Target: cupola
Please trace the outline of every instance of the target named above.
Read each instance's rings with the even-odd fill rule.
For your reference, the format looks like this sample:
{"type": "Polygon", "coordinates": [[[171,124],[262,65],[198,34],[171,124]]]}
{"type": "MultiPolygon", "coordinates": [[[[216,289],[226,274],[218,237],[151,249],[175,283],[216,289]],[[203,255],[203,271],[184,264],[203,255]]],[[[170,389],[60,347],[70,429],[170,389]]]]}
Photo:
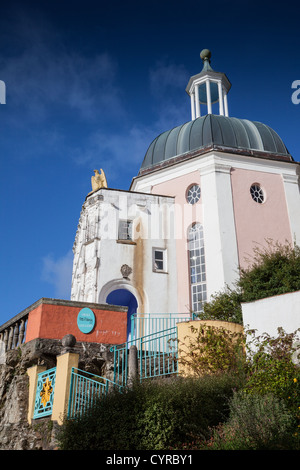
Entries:
{"type": "Polygon", "coordinates": [[[222,115],[229,116],[228,111],[228,106],[227,95],[231,87],[231,84],[227,77],[224,73],[214,71],[211,66],[211,52],[207,49],[203,49],[200,54],[200,58],[202,59],[203,65],[202,71],[198,74],[191,77],[186,88],[186,91],[190,97],[191,101],[191,115],[193,120],[201,116],[201,115],[212,114],[212,105],[215,103],[219,103],[219,114],[222,115]],[[204,112],[201,113],[201,107],[205,108],[204,112]]]}

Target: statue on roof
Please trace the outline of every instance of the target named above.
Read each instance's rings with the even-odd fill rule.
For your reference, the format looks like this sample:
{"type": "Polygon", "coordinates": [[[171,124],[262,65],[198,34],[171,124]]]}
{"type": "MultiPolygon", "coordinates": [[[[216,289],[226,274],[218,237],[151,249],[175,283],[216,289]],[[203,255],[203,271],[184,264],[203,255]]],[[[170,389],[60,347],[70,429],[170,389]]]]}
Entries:
{"type": "Polygon", "coordinates": [[[92,192],[88,194],[90,194],[102,188],[107,188],[107,182],[105,174],[103,170],[101,168],[99,174],[99,170],[94,170],[95,175],[91,177],[92,192]]]}

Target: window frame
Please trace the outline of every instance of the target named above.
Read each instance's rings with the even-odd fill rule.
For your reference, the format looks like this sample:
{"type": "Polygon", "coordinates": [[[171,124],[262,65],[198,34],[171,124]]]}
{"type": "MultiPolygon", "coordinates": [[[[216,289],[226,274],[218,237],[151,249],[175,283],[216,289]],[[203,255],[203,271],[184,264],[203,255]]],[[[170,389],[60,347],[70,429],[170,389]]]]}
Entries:
{"type": "Polygon", "coordinates": [[[133,241],[133,220],[129,219],[120,219],[118,225],[118,241],[126,242],[127,241],[133,241]]]}
{"type": "Polygon", "coordinates": [[[191,302],[191,307],[194,313],[200,313],[203,309],[203,305],[207,300],[207,288],[206,265],[204,239],[204,231],[202,223],[198,222],[194,222],[188,229],[188,249],[189,271],[189,279],[191,302]],[[196,237],[191,238],[191,233],[197,233],[193,228],[199,225],[198,234],[196,237]]]}
{"type": "Polygon", "coordinates": [[[196,204],[200,201],[202,193],[200,185],[197,183],[193,183],[187,188],[186,193],[186,200],[188,203],[188,204],[192,205],[196,204]],[[199,198],[196,200],[192,200],[194,199],[189,200],[189,192],[191,191],[193,187],[197,187],[197,189],[199,192],[199,198]]]}
{"type": "Polygon", "coordinates": [[[264,204],[266,200],[266,197],[265,192],[261,185],[258,183],[253,183],[252,185],[251,183],[250,189],[249,191],[253,202],[259,204],[264,204]],[[260,193],[260,195],[255,195],[254,192],[255,191],[258,193],[260,193]]]}
{"type": "Polygon", "coordinates": [[[167,252],[166,248],[154,247],[152,247],[152,268],[153,272],[162,273],[167,273],[167,252]],[[155,255],[156,252],[162,253],[162,259],[157,261],[162,262],[162,269],[159,268],[155,266],[157,259],[155,255]]]}

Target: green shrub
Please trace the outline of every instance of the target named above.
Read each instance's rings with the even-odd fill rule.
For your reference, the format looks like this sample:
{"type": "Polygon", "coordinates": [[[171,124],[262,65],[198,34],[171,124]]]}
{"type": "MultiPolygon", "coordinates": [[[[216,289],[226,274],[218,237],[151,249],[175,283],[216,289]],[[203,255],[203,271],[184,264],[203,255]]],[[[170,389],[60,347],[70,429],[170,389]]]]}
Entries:
{"type": "Polygon", "coordinates": [[[258,393],[262,395],[271,393],[279,398],[289,400],[289,404],[294,407],[300,404],[300,392],[299,385],[300,379],[299,358],[300,345],[297,339],[300,331],[299,329],[292,333],[286,333],[283,328],[278,328],[278,336],[272,337],[266,333],[248,342],[247,379],[247,383],[244,390],[248,393],[258,393]]]}
{"type": "Polygon", "coordinates": [[[235,372],[239,376],[242,371],[245,359],[244,352],[244,334],[241,332],[232,332],[225,328],[212,325],[200,324],[200,327],[190,326],[191,336],[186,335],[183,341],[178,343],[179,361],[182,366],[194,375],[200,376],[205,374],[212,373],[235,372]],[[188,343],[188,348],[185,347],[188,343]]]}
{"type": "Polygon", "coordinates": [[[66,420],[63,425],[59,437],[59,447],[63,450],[155,450],[167,449],[178,442],[190,441],[196,436],[200,436],[204,439],[208,438],[210,434],[209,429],[225,419],[228,415],[227,400],[231,397],[236,386],[236,377],[222,373],[221,376],[205,377],[198,379],[182,379],[147,381],[141,384],[137,383],[131,388],[125,389],[123,393],[111,393],[105,399],[98,402],[91,412],[78,419],[66,420]]]}
{"type": "Polygon", "coordinates": [[[210,301],[205,303],[203,306],[203,312],[198,316],[202,320],[215,320],[232,322],[236,323],[241,324],[243,323],[242,316],[241,299],[242,300],[241,294],[237,291],[233,290],[228,287],[226,287],[224,291],[221,291],[213,295],[210,301]]]}
{"type": "Polygon", "coordinates": [[[249,395],[242,392],[236,392],[230,402],[230,416],[226,423],[215,428],[211,440],[206,443],[206,448],[214,450],[299,450],[299,439],[295,432],[295,416],[288,408],[284,400],[280,400],[272,395],[249,395]]]}
{"type": "Polygon", "coordinates": [[[249,268],[240,270],[240,278],[236,286],[242,291],[242,302],[248,302],[276,295],[292,292],[300,290],[300,248],[297,246],[293,247],[288,243],[285,244],[275,243],[271,240],[266,240],[266,247],[261,248],[256,246],[252,260],[249,260],[250,264],[249,268]]]}
{"type": "Polygon", "coordinates": [[[212,438],[207,441],[203,440],[203,436],[195,436],[192,442],[183,441],[175,448],[185,450],[213,449],[217,450],[270,449],[300,449],[299,437],[300,417],[300,367],[292,361],[297,359],[300,346],[297,340],[299,330],[288,334],[282,328],[278,328],[278,336],[272,337],[266,333],[258,337],[254,337],[248,344],[248,354],[245,363],[244,385],[240,383],[239,392],[234,394],[229,403],[230,414],[228,419],[219,424],[212,429],[212,438]]]}

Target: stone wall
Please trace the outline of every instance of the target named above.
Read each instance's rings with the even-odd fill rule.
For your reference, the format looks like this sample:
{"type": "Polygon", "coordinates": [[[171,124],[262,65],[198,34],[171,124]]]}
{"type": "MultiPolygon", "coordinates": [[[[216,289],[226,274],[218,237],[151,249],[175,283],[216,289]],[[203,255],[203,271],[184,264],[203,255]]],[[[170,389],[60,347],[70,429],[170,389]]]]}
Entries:
{"type": "MultiPolygon", "coordinates": [[[[34,365],[45,365],[48,369],[56,366],[56,357],[63,352],[64,347],[61,341],[55,340],[35,339],[14,350],[6,352],[4,364],[0,364],[0,450],[51,450],[57,448],[55,438],[58,428],[57,423],[53,422],[50,417],[40,419],[32,421],[32,425],[28,424],[27,416],[28,410],[28,397],[29,383],[27,369],[34,365]]],[[[110,345],[91,343],[76,343],[71,352],[79,353],[79,368],[111,379],[113,378],[113,355],[110,351],[110,345]]]]}

